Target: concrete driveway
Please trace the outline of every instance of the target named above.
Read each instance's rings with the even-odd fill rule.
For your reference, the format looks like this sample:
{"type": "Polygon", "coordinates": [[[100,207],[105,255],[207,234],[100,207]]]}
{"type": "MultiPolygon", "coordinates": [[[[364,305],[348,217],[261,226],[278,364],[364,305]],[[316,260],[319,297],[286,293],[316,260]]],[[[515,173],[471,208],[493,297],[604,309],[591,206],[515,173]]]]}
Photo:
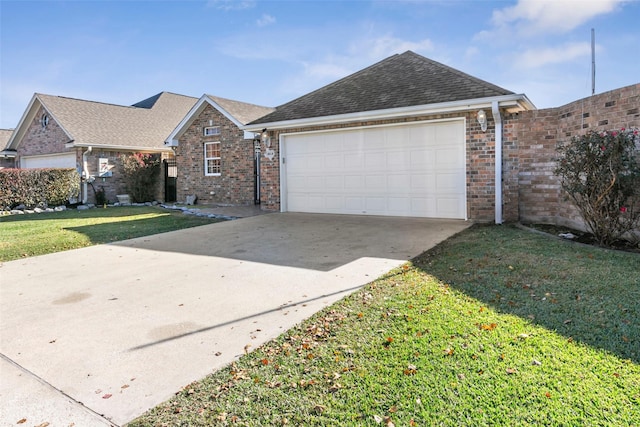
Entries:
{"type": "Polygon", "coordinates": [[[0,265],[0,415],[3,425],[13,425],[26,418],[26,425],[72,426],[122,425],[169,398],[181,388],[242,356],[246,345],[253,350],[328,305],[470,225],[465,221],[279,213],[252,217],[131,240],[9,262],[0,265]]]}

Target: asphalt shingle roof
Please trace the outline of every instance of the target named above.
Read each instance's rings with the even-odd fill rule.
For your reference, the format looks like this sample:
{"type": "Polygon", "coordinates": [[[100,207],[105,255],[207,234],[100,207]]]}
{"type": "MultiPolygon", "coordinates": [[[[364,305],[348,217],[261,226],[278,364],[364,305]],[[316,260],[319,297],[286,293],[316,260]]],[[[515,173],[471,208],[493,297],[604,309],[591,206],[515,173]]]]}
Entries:
{"type": "Polygon", "coordinates": [[[13,133],[13,129],[0,129],[0,151],[5,149],[13,133]]]}
{"type": "Polygon", "coordinates": [[[513,94],[512,92],[410,51],[401,54],[397,54],[353,74],[276,108],[275,112],[255,120],[252,124],[266,123],[343,114],[440,103],[513,94]]]}
{"type": "Polygon", "coordinates": [[[261,106],[214,96],[212,95],[208,95],[206,96],[223,108],[239,122],[243,125],[275,111],[275,108],[261,106]]]}
{"type": "Polygon", "coordinates": [[[152,149],[163,148],[165,139],[179,123],[196,102],[196,98],[165,92],[131,106],[123,106],[49,95],[39,94],[37,96],[56,121],[64,128],[74,142],[83,145],[99,146],[103,145],[114,146],[147,148],[152,149]]]}

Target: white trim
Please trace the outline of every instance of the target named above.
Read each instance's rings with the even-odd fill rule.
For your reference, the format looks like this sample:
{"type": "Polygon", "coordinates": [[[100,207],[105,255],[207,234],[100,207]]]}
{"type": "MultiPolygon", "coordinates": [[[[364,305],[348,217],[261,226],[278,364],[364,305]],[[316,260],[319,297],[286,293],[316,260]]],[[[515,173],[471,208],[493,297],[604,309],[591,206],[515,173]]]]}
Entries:
{"type": "Polygon", "coordinates": [[[104,144],[96,144],[76,143],[75,141],[71,141],[65,144],[65,148],[85,148],[92,147],[97,150],[122,151],[133,151],[143,153],[161,153],[172,152],[171,147],[159,147],[155,148],[151,147],[129,146],[114,145],[104,144]]]}
{"type": "Polygon", "coordinates": [[[318,126],[363,121],[385,120],[395,118],[448,113],[473,110],[484,108],[491,108],[493,103],[497,102],[500,108],[512,109],[518,111],[537,109],[524,94],[514,94],[501,96],[423,105],[351,113],[319,117],[315,117],[247,125],[240,128],[246,131],[260,132],[263,128],[280,129],[288,129],[309,126],[318,126]]]}
{"type": "Polygon", "coordinates": [[[498,104],[498,102],[492,102],[492,111],[495,127],[495,160],[494,164],[495,168],[494,184],[495,188],[495,205],[494,209],[495,213],[495,224],[502,224],[502,152],[503,138],[502,131],[502,120],[498,104]]]}
{"type": "MultiPolygon", "coordinates": [[[[239,128],[243,130],[243,124],[241,123],[232,115],[206,94],[204,93],[177,126],[165,140],[164,145],[170,147],[177,147],[179,144],[179,139],[199,115],[206,108],[206,104],[210,105],[217,110],[239,128]]],[[[251,138],[246,138],[246,132],[245,134],[245,139],[253,139],[251,138]]]]}
{"type": "Polygon", "coordinates": [[[220,161],[220,171],[222,163],[221,161],[222,157],[222,146],[221,141],[207,141],[203,143],[203,156],[204,176],[221,176],[221,172],[210,173],[208,170],[207,160],[216,160],[216,159],[220,161]],[[220,154],[218,157],[207,157],[207,153],[206,146],[209,144],[217,144],[219,145],[218,149],[220,154]]]}
{"type": "Polygon", "coordinates": [[[448,118],[408,122],[381,124],[357,126],[345,128],[326,129],[320,130],[296,132],[280,133],[279,138],[279,155],[280,205],[280,212],[287,212],[287,190],[286,169],[287,165],[286,160],[286,150],[285,137],[288,136],[312,134],[350,131],[362,129],[420,125],[427,125],[450,122],[462,122],[463,150],[463,159],[465,166],[465,178],[463,207],[464,217],[464,221],[468,220],[468,202],[467,179],[467,173],[469,166],[467,156],[467,121],[466,117],[456,117],[454,118],[448,118]]]}

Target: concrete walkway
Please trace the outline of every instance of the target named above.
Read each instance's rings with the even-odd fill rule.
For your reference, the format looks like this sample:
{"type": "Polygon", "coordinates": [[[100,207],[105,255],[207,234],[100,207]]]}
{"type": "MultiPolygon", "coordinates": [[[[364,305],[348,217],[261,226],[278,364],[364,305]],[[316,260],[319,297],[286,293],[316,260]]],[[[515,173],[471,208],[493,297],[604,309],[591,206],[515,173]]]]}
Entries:
{"type": "Polygon", "coordinates": [[[122,425],[169,398],[182,387],[230,363],[243,354],[245,348],[254,349],[370,281],[470,225],[466,222],[408,218],[368,217],[281,213],[251,217],[126,241],[4,263],[0,267],[0,425],[13,425],[25,418],[25,425],[74,426],[122,425]]]}

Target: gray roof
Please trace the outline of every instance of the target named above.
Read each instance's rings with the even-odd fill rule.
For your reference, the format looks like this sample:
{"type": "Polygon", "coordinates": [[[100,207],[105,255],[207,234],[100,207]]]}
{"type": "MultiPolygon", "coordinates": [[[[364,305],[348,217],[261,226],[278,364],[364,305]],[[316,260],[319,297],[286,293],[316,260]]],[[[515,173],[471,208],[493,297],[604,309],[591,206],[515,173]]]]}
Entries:
{"type": "MultiPolygon", "coordinates": [[[[137,104],[143,106],[124,106],[43,94],[36,94],[35,99],[45,107],[52,117],[64,130],[75,145],[86,146],[132,147],[151,150],[164,149],[164,141],[198,100],[196,98],[163,92],[137,104]]],[[[21,142],[12,141],[14,147],[21,142]]]]}
{"type": "Polygon", "coordinates": [[[12,135],[14,130],[12,129],[0,129],[0,151],[5,149],[12,135]]]}
{"type": "Polygon", "coordinates": [[[401,54],[397,54],[344,78],[278,107],[276,111],[252,122],[252,124],[266,123],[388,109],[441,103],[514,94],[512,92],[417,54],[411,51],[401,54]]]}
{"type": "Polygon", "coordinates": [[[205,95],[221,107],[237,120],[237,121],[243,125],[275,111],[275,108],[260,106],[210,95],[205,95]]]}

